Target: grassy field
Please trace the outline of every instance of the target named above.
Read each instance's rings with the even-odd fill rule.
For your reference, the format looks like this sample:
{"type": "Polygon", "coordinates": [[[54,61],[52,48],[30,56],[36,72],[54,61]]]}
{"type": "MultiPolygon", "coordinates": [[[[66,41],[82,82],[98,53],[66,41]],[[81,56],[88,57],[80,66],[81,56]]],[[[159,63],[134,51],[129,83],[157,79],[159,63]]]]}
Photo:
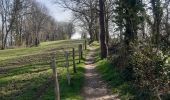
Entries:
{"type": "Polygon", "coordinates": [[[77,45],[84,42],[83,40],[71,40],[73,41],[67,40],[61,40],[61,41],[45,42],[41,43],[40,46],[36,47],[28,48],[22,48],[14,49],[0,50],[0,61],[10,59],[24,56],[33,55],[41,53],[46,53],[50,51],[52,51],[63,48],[73,47],[77,46],[78,47],[77,45]]]}
{"type": "MultiPolygon", "coordinates": [[[[61,97],[62,100],[68,100],[72,99],[77,100],[81,100],[82,98],[80,95],[80,91],[83,84],[84,78],[84,74],[83,76],[84,71],[83,64],[83,59],[79,65],[78,62],[78,51],[77,53],[78,44],[85,42],[82,40],[64,40],[60,41],[48,42],[41,43],[39,47],[25,48],[12,49],[6,50],[0,50],[0,100],[38,100],[36,99],[43,100],[54,100],[54,82],[52,78],[52,70],[50,67],[51,52],[55,52],[57,53],[56,57],[57,61],[57,71],[58,71],[60,87],[61,97]],[[69,57],[70,61],[70,65],[69,69],[71,73],[71,84],[70,86],[67,84],[66,71],[64,60],[64,51],[62,50],[66,50],[70,51],[72,49],[66,49],[70,47],[75,47],[76,49],[76,61],[77,73],[73,73],[72,58],[71,56],[69,57]]],[[[86,53],[87,52],[84,52],[84,58],[86,53]]]]}

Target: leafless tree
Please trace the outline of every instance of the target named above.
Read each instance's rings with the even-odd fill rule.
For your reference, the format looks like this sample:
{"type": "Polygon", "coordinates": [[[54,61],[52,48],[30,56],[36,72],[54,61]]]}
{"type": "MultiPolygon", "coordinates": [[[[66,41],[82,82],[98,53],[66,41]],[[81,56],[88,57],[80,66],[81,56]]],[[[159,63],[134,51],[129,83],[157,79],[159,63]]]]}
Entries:
{"type": "Polygon", "coordinates": [[[93,42],[95,40],[99,40],[98,37],[99,39],[98,34],[99,34],[98,29],[98,10],[97,12],[98,5],[98,1],[96,0],[77,0],[79,1],[75,0],[59,0],[57,3],[63,7],[70,10],[74,12],[74,15],[75,19],[79,20],[85,27],[84,27],[88,32],[88,33],[90,36],[90,42],[93,42]]]}

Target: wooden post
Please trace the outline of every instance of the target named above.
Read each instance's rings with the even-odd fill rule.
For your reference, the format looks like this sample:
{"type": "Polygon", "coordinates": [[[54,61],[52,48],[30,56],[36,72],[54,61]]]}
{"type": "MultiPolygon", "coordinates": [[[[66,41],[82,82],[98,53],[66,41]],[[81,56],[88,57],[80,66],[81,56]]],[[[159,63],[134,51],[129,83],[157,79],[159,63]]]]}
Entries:
{"type": "Polygon", "coordinates": [[[67,74],[68,85],[70,85],[70,79],[69,66],[69,58],[68,60],[69,55],[67,51],[65,51],[66,62],[67,74]]]}
{"type": "Polygon", "coordinates": [[[59,85],[57,73],[56,68],[56,57],[55,59],[56,54],[54,53],[52,58],[52,62],[51,66],[53,71],[53,76],[55,83],[55,100],[60,100],[60,94],[59,85]]]}
{"type": "Polygon", "coordinates": [[[80,47],[81,59],[83,59],[83,47],[81,43],[80,47]]]}
{"type": "Polygon", "coordinates": [[[74,73],[77,73],[76,69],[75,58],[75,50],[74,47],[72,53],[73,53],[72,57],[73,55],[73,69],[74,73]]]}
{"type": "Polygon", "coordinates": [[[80,63],[82,58],[83,58],[82,48],[82,44],[79,44],[79,63],[80,63]]]}

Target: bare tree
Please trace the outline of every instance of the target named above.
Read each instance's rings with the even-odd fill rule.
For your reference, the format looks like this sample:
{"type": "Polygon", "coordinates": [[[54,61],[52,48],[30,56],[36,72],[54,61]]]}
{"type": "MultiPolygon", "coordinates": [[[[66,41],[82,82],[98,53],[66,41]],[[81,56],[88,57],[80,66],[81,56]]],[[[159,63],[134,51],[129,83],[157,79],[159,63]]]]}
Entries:
{"type": "Polygon", "coordinates": [[[7,39],[10,32],[14,23],[16,16],[15,17],[16,13],[16,10],[13,10],[12,6],[13,4],[14,3],[9,0],[1,0],[0,2],[1,8],[1,12],[2,26],[1,24],[2,30],[2,45],[1,49],[5,49],[5,48],[7,44],[7,39]]]}
{"type": "Polygon", "coordinates": [[[25,23],[28,25],[24,26],[27,28],[25,28],[26,30],[26,45],[38,46],[40,42],[39,39],[40,41],[39,36],[39,34],[42,28],[43,24],[45,24],[47,17],[47,9],[42,5],[37,5],[39,4],[34,1],[32,1],[31,4],[31,6],[29,10],[30,14],[27,16],[26,17],[25,23]]]}
{"type": "Polygon", "coordinates": [[[98,29],[97,29],[98,27],[96,26],[98,18],[98,13],[97,9],[98,5],[98,1],[96,0],[77,0],[79,1],[75,0],[59,0],[57,3],[63,7],[70,10],[74,12],[74,15],[77,20],[81,21],[82,24],[85,25],[85,28],[88,32],[90,36],[90,42],[91,44],[94,40],[98,40],[98,29]]]}

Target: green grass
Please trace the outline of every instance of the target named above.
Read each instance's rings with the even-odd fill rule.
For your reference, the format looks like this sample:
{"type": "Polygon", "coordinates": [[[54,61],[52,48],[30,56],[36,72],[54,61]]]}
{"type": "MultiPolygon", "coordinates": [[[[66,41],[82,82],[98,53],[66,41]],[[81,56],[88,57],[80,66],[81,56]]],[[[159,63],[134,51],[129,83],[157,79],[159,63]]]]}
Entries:
{"type": "Polygon", "coordinates": [[[113,93],[118,93],[120,97],[121,100],[130,100],[134,98],[134,94],[133,96],[134,91],[130,85],[130,84],[124,81],[121,75],[117,69],[116,71],[116,68],[106,60],[102,60],[98,62],[97,63],[97,69],[101,74],[104,80],[108,82],[112,88],[113,93]]]}
{"type": "Polygon", "coordinates": [[[99,48],[100,45],[98,41],[94,41],[94,42],[89,45],[95,48],[99,48]]]}
{"type": "MultiPolygon", "coordinates": [[[[23,66],[23,68],[19,69],[13,69],[9,74],[2,77],[1,76],[0,82],[1,86],[0,87],[0,94],[2,99],[0,100],[8,100],[12,99],[19,100],[29,100],[39,98],[37,97],[39,93],[40,92],[42,92],[42,99],[40,100],[53,100],[54,98],[54,88],[53,80],[50,79],[52,75],[52,71],[49,65],[50,64],[44,64],[40,65],[39,64],[35,65],[23,66]],[[53,81],[49,84],[45,91],[38,91],[41,90],[41,87],[44,87],[45,84],[49,82],[49,81],[53,81]],[[53,98],[53,99],[47,99],[49,98],[53,98]]],[[[70,66],[71,78],[71,83],[70,87],[67,83],[66,74],[66,68],[61,67],[57,68],[57,69],[59,76],[60,89],[61,93],[61,98],[65,100],[64,98],[72,98],[77,100],[81,100],[77,98],[81,98],[80,94],[79,94],[84,81],[84,71],[83,64],[79,64],[78,66],[77,64],[77,73],[75,74],[73,73],[72,66],[70,66]]]]}
{"type": "Polygon", "coordinates": [[[134,91],[130,84],[130,83],[124,81],[121,74],[116,68],[115,66],[110,63],[110,62],[105,59],[106,60],[101,60],[100,57],[100,49],[98,43],[96,43],[95,42],[94,47],[98,48],[96,50],[95,60],[96,64],[96,68],[100,74],[101,74],[103,79],[111,86],[113,94],[116,93],[114,94],[119,94],[120,99],[123,100],[130,100],[134,98],[134,91]]]}
{"type": "MultiPolygon", "coordinates": [[[[36,99],[45,100],[54,100],[54,82],[52,79],[52,70],[50,67],[50,62],[51,56],[50,52],[57,51],[55,50],[59,48],[78,47],[78,43],[83,43],[83,40],[64,40],[62,41],[46,42],[42,43],[39,47],[25,48],[2,50],[0,52],[0,94],[1,100],[38,100],[36,99]]],[[[78,52],[76,52],[76,56],[77,73],[73,73],[72,58],[71,54],[69,57],[70,65],[69,69],[71,73],[71,83],[70,87],[67,83],[66,74],[66,69],[64,65],[65,60],[63,56],[65,52],[61,51],[59,52],[60,56],[57,54],[56,58],[57,60],[57,69],[59,78],[61,97],[62,100],[68,100],[72,99],[77,100],[81,100],[80,92],[84,81],[84,70],[83,66],[84,61],[82,59],[80,64],[77,64],[78,62],[78,52]]],[[[83,56],[85,57],[86,51],[85,51],[83,56]]]]}
{"type": "MultiPolygon", "coordinates": [[[[71,77],[71,82],[70,86],[68,85],[67,80],[65,75],[63,75],[59,81],[60,87],[60,89],[61,93],[60,91],[61,99],[64,100],[83,100],[83,99],[80,95],[81,89],[83,85],[84,79],[84,67],[83,69],[84,64],[80,64],[77,69],[78,73],[74,74],[73,73],[71,74],[72,78],[71,77]]],[[[43,95],[42,94],[41,100],[54,100],[54,86],[52,83],[43,95]]]]}
{"type": "MultiPolygon", "coordinates": [[[[106,60],[101,60],[100,57],[100,51],[99,44],[96,42],[91,45],[92,46],[96,48],[97,48],[96,51],[95,59],[96,63],[96,67],[97,71],[101,74],[103,79],[111,86],[113,94],[115,94],[113,93],[119,94],[119,98],[122,100],[139,100],[139,98],[142,100],[143,100],[143,99],[139,97],[139,92],[139,91],[134,88],[136,87],[133,87],[133,83],[125,81],[123,78],[122,73],[117,69],[115,69],[119,66],[115,66],[109,62],[109,61],[105,59],[106,60]]],[[[170,64],[170,56],[168,59],[168,64],[170,64]]],[[[166,97],[168,98],[170,97],[166,97]]],[[[170,99],[166,99],[168,100],[170,99]]]]}
{"type": "Polygon", "coordinates": [[[61,41],[45,42],[41,43],[40,46],[36,47],[28,48],[20,48],[14,49],[0,50],[0,61],[13,58],[17,58],[18,57],[31,55],[41,53],[45,53],[51,50],[51,49],[55,49],[59,48],[58,49],[62,48],[75,47],[77,46],[77,48],[79,43],[83,43],[85,41],[81,40],[61,40],[61,41]]]}
{"type": "Polygon", "coordinates": [[[70,48],[69,51],[73,46],[77,51],[78,49],[78,44],[80,44],[84,43],[84,40],[62,40],[60,41],[46,42],[39,44],[41,45],[37,47],[27,48],[20,48],[14,49],[0,50],[0,67],[15,65],[23,65],[23,63],[24,61],[24,65],[26,63],[32,63],[49,60],[51,55],[50,54],[50,53],[55,52],[57,53],[57,57],[59,53],[62,57],[64,54],[63,49],[60,48],[65,48],[65,50],[69,50],[67,49],[70,48]]]}
{"type": "Polygon", "coordinates": [[[13,99],[20,100],[24,100],[24,97],[26,100],[30,100],[30,99],[35,97],[39,87],[45,83],[47,79],[51,76],[52,72],[49,66],[49,65],[44,64],[42,65],[34,65],[24,66],[20,69],[11,69],[9,73],[6,74],[1,77],[0,82],[1,86],[0,87],[0,93],[2,100],[8,100],[13,99]]]}

